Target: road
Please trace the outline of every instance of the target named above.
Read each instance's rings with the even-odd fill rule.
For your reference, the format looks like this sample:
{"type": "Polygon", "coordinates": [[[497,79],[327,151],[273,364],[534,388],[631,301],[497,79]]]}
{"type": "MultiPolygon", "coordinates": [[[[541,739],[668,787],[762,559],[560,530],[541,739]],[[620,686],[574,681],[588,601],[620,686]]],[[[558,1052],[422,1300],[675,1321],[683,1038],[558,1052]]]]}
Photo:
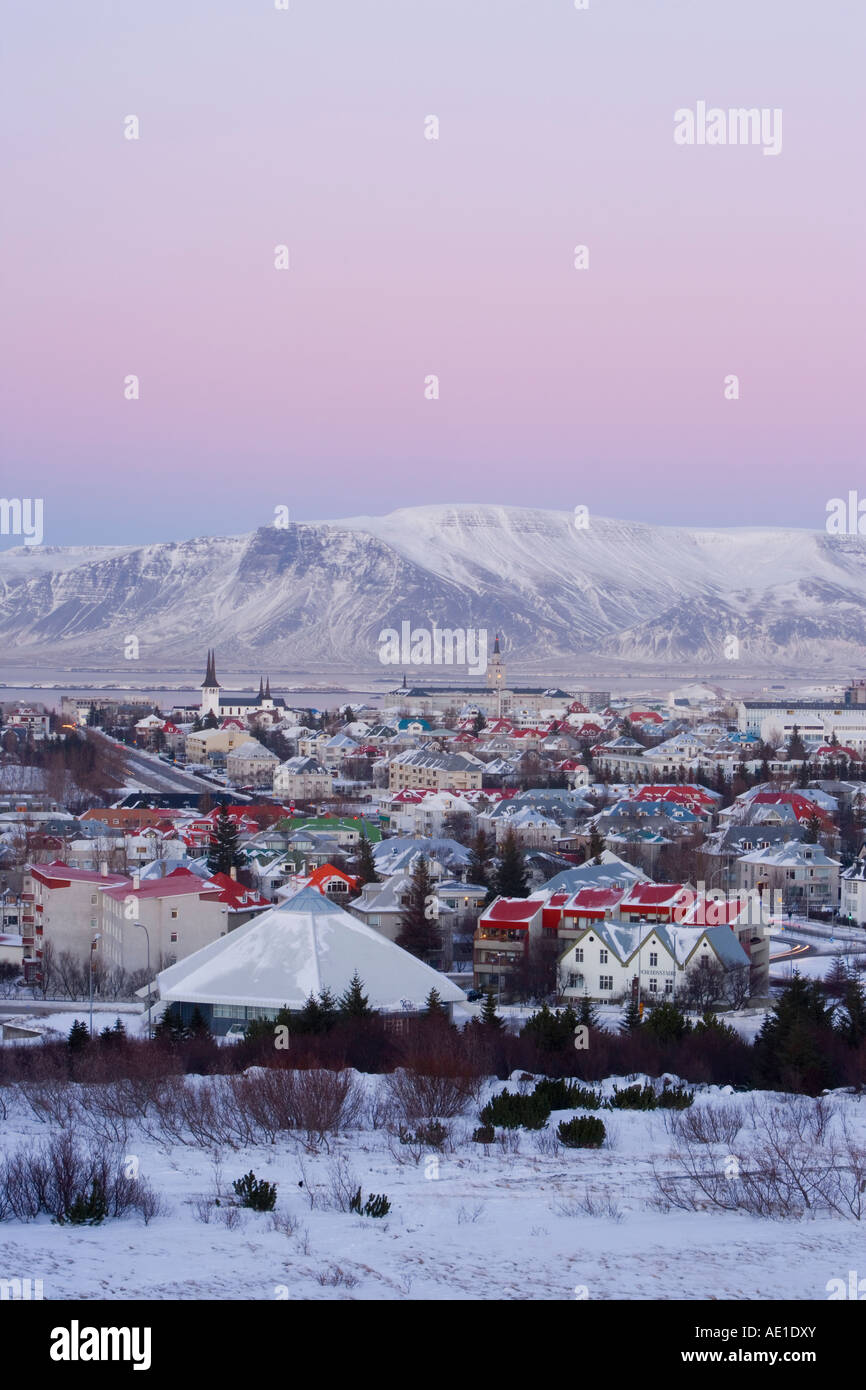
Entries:
{"type": "MultiPolygon", "coordinates": [[[[184,771],[172,764],[161,761],[156,755],[132,748],[109,737],[100,731],[92,730],[95,736],[111,744],[122,753],[126,764],[126,780],[130,789],[136,788],[149,792],[184,792],[199,795],[229,790],[220,784],[184,771]]],[[[250,797],[237,794],[237,801],[248,801],[250,797]]]]}

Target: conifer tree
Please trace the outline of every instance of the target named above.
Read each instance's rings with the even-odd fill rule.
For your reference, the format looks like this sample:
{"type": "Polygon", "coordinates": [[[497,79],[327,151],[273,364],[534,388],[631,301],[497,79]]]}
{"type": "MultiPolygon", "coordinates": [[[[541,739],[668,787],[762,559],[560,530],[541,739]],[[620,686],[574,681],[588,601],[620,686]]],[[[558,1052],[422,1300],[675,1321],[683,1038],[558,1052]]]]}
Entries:
{"type": "Polygon", "coordinates": [[[424,1013],[427,1018],[443,1019],[447,1019],[448,1015],[446,1007],[443,1003],[437,989],[432,987],[425,1001],[425,1006],[424,1013]]]}
{"type": "Polygon", "coordinates": [[[580,1001],[576,1017],[576,1024],[594,1028],[598,1026],[598,1015],[594,1005],[588,994],[584,994],[580,1001]]]}
{"type": "Polygon", "coordinates": [[[353,867],[353,871],[362,887],[369,883],[376,883],[380,881],[377,871],[371,843],[365,832],[362,831],[357,853],[353,867]]]}
{"type": "Polygon", "coordinates": [[[483,829],[478,829],[470,848],[470,855],[467,867],[467,881],[488,890],[483,906],[487,906],[494,896],[494,892],[491,881],[490,867],[491,847],[489,837],[483,829]]]}
{"type": "Polygon", "coordinates": [[[866,1040],[866,994],[862,981],[853,976],[847,982],[842,1000],[844,1011],[838,1020],[837,1031],[849,1046],[856,1048],[861,1046],[866,1040]]]}
{"type": "Polygon", "coordinates": [[[340,1014],[344,1018],[361,1018],[372,1017],[375,1012],[370,1006],[368,998],[363,992],[363,985],[356,970],[349,985],[340,998],[339,1003],[340,1014]]]}
{"type": "Polygon", "coordinates": [[[191,1016],[189,1025],[185,1031],[185,1039],[202,1038],[211,1037],[209,1026],[200,1008],[196,1005],[191,1016]]]}
{"type": "Polygon", "coordinates": [[[228,815],[226,807],[223,802],[219,808],[216,824],[212,835],[207,857],[209,872],[229,874],[231,869],[240,865],[243,861],[240,851],[237,827],[228,815]]]}
{"type": "Polygon", "coordinates": [[[503,839],[496,876],[496,890],[499,895],[506,897],[526,898],[529,892],[524,850],[518,840],[513,828],[509,827],[503,839]]]}
{"type": "Polygon", "coordinates": [[[489,990],[485,995],[480,1014],[479,1021],[482,1026],[497,1031],[504,1029],[504,1021],[496,1012],[496,1003],[493,991],[489,990]]]}
{"type": "Polygon", "coordinates": [[[426,856],[420,854],[413,868],[408,904],[403,911],[395,943],[420,959],[428,961],[441,951],[442,942],[436,907],[436,898],[426,856]]]}
{"type": "Polygon", "coordinates": [[[607,846],[604,838],[594,825],[591,830],[590,841],[588,851],[588,859],[601,864],[601,856],[607,846]]]}
{"type": "Polygon", "coordinates": [[[639,1006],[636,999],[632,998],[627,1005],[620,1020],[620,1031],[625,1032],[634,1032],[643,1025],[642,1024],[639,1006]]]}
{"type": "Polygon", "coordinates": [[[83,1021],[75,1019],[67,1037],[67,1045],[70,1051],[78,1051],[83,1049],[89,1041],[90,1037],[87,1025],[83,1021]]]}
{"type": "Polygon", "coordinates": [[[765,1084],[773,1088],[816,1094],[825,1087],[838,1084],[835,1065],[832,1058],[833,1014],[836,1006],[827,1001],[820,983],[795,974],[765,1019],[754,1045],[757,1075],[765,1084]]]}

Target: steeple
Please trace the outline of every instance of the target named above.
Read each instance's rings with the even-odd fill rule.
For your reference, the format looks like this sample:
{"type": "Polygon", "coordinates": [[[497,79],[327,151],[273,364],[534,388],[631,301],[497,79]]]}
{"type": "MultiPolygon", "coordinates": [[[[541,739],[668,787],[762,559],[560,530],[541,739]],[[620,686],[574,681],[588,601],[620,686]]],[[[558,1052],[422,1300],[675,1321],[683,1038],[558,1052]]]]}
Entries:
{"type": "Polygon", "coordinates": [[[260,685],[258,695],[258,701],[260,705],[261,705],[265,697],[263,678],[260,675],[260,685]]]}
{"type": "Polygon", "coordinates": [[[215,651],[212,649],[208,651],[207,668],[204,680],[201,684],[203,689],[216,689],[220,688],[215,673],[215,651]]]}
{"type": "Polygon", "coordinates": [[[500,655],[500,635],[498,630],[495,636],[494,649],[493,648],[494,655],[500,655]]]}
{"type": "Polygon", "coordinates": [[[264,693],[264,697],[267,701],[272,699],[270,687],[269,677],[267,677],[264,693]]]}

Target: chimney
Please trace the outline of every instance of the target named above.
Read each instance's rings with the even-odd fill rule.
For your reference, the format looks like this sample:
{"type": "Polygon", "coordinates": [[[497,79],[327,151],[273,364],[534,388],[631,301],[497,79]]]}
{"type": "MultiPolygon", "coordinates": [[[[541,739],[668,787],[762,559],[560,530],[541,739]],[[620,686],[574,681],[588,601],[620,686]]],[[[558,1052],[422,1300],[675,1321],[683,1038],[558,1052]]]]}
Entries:
{"type": "Polygon", "coordinates": [[[101,877],[108,877],[108,866],[107,861],[101,861],[99,870],[101,877]]]}
{"type": "Polygon", "coordinates": [[[230,876],[233,880],[237,880],[237,870],[236,866],[231,866],[230,871],[230,876]]]}
{"type": "Polygon", "coordinates": [[[133,873],[132,878],[133,889],[137,891],[140,887],[140,873],[137,871],[133,873]]]}

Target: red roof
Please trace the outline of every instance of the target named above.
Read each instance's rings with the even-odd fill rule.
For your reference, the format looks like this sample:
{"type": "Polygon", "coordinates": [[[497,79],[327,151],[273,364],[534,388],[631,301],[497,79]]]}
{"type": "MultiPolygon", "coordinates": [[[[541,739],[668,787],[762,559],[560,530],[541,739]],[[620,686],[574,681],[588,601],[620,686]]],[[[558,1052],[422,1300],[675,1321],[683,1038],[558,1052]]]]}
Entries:
{"type": "Polygon", "coordinates": [[[631,912],[657,909],[660,907],[671,906],[687,892],[683,884],[659,884],[642,883],[634,885],[620,903],[621,910],[631,912]]]}
{"type": "Polygon", "coordinates": [[[496,922],[522,923],[527,924],[536,914],[543,905],[542,901],[538,899],[500,899],[489,907],[482,915],[481,920],[496,922]]]}
{"type": "Polygon", "coordinates": [[[590,913],[597,913],[602,916],[605,910],[616,907],[624,897],[626,892],[625,888],[597,888],[585,887],[578,890],[572,897],[565,910],[566,915],[586,915],[590,913]]]}
{"type": "Polygon", "coordinates": [[[103,875],[97,871],[74,868],[57,859],[50,863],[31,864],[28,871],[40,880],[44,885],[53,887],[68,886],[72,882],[82,882],[106,885],[126,882],[124,875],[115,873],[103,875]]]}
{"type": "Polygon", "coordinates": [[[330,863],[325,863],[314,870],[307,881],[307,886],[314,887],[324,894],[326,890],[327,883],[336,878],[345,881],[353,891],[358,891],[359,879],[346,873],[330,863]]]}
{"type": "Polygon", "coordinates": [[[217,885],[211,886],[197,875],[183,868],[177,868],[164,877],[142,881],[138,888],[133,887],[133,879],[128,879],[120,886],[106,890],[108,896],[120,901],[130,896],[140,900],[197,894],[211,897],[216,901],[220,891],[217,885]]]}
{"type": "Polygon", "coordinates": [[[221,872],[212,875],[206,886],[216,885],[220,890],[219,901],[229,904],[232,910],[240,910],[257,907],[269,908],[273,905],[270,901],[254,890],[247,888],[229,875],[221,872]]]}

